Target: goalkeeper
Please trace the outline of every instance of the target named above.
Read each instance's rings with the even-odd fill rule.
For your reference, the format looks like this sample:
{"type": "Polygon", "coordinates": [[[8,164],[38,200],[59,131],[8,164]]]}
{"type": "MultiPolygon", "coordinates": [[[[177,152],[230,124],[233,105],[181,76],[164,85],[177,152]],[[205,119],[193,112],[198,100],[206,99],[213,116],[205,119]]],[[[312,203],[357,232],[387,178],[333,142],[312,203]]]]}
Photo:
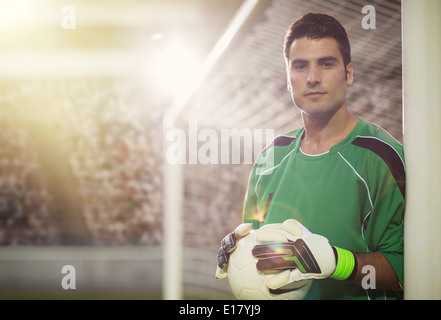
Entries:
{"type": "Polygon", "coordinates": [[[403,299],[403,229],[405,182],[405,168],[402,145],[379,127],[349,113],[346,102],[347,87],[352,84],[353,76],[349,41],[345,30],[339,22],[329,15],[310,13],[300,18],[291,25],[285,37],[284,50],[287,75],[287,85],[295,106],[300,110],[304,126],[278,137],[262,152],[251,172],[244,204],[243,220],[246,224],[240,226],[223,240],[218,256],[217,278],[226,277],[229,254],[238,238],[245,236],[250,228],[257,229],[262,225],[295,219],[314,235],[303,238],[305,251],[298,254],[299,243],[285,245],[295,258],[277,256],[270,244],[262,243],[255,253],[259,258],[258,268],[287,270],[280,273],[278,286],[303,279],[316,279],[305,299],[403,299]],[[301,262],[308,252],[317,268],[313,268],[301,262]],[[371,277],[368,286],[362,281],[366,277],[371,277]]]}

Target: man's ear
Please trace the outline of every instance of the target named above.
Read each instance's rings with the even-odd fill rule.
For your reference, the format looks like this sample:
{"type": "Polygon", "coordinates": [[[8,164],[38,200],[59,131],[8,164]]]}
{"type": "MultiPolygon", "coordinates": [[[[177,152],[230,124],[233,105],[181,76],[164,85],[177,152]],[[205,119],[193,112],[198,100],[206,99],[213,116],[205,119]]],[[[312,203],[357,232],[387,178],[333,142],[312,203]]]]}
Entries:
{"type": "Polygon", "coordinates": [[[286,70],[287,78],[287,89],[290,93],[292,90],[292,89],[289,77],[288,69],[286,70]]]}
{"type": "Polygon", "coordinates": [[[346,67],[346,81],[348,86],[352,84],[353,82],[353,70],[352,63],[348,63],[348,65],[346,67]]]}

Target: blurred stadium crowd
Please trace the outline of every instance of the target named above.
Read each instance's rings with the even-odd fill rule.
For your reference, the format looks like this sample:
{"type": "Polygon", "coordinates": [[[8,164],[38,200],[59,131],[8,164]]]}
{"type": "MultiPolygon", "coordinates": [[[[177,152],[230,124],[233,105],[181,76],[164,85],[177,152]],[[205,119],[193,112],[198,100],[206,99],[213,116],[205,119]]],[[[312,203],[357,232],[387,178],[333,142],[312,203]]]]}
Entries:
{"type": "MultiPolygon", "coordinates": [[[[42,186],[37,163],[35,156],[28,144],[28,138],[25,131],[15,124],[11,115],[11,110],[7,107],[1,107],[0,112],[1,143],[0,154],[0,240],[1,245],[10,244],[37,244],[57,241],[57,232],[55,227],[50,221],[50,199],[48,194],[42,186]]],[[[2,105],[8,104],[9,100],[2,97],[2,105]]]]}
{"type": "Polygon", "coordinates": [[[52,106],[43,107],[36,112],[40,115],[29,121],[43,120],[37,124],[45,126],[45,114],[54,113],[58,123],[56,134],[76,181],[67,181],[73,185],[72,192],[77,192],[81,203],[82,212],[94,244],[156,244],[160,242],[162,233],[161,220],[162,193],[160,164],[161,150],[160,144],[155,146],[151,136],[157,134],[151,115],[142,111],[142,105],[137,94],[132,91],[129,86],[120,83],[68,81],[64,83],[51,81],[45,84],[34,82],[18,82],[2,86],[0,98],[0,203],[0,245],[45,245],[60,244],[60,231],[53,217],[53,197],[45,185],[45,178],[40,169],[38,153],[33,142],[32,132],[28,130],[29,113],[36,107],[28,102],[50,94],[52,106]]]}

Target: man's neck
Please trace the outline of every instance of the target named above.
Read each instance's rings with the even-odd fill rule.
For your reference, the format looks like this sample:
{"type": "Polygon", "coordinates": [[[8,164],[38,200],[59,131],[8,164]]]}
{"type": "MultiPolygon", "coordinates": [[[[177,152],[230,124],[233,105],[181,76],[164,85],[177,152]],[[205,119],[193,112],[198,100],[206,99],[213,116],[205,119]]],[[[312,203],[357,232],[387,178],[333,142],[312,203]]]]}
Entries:
{"type": "Polygon", "coordinates": [[[308,154],[315,155],[324,153],[330,150],[330,148],[341,141],[349,135],[356,125],[358,121],[358,119],[349,113],[346,107],[342,107],[338,112],[329,117],[312,117],[302,113],[303,122],[305,127],[305,132],[302,137],[301,144],[302,151],[308,154]]]}

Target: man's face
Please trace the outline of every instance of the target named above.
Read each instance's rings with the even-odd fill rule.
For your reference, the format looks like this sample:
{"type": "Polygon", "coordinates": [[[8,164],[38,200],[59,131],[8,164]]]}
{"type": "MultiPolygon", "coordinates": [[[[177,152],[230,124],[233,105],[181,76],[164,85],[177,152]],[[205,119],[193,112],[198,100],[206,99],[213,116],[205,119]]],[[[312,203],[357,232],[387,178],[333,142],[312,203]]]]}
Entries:
{"type": "Polygon", "coordinates": [[[338,47],[337,41],[333,38],[311,39],[304,37],[293,41],[289,53],[289,61],[287,69],[288,86],[291,91],[292,98],[295,105],[305,114],[312,117],[321,116],[331,116],[339,109],[346,104],[346,100],[347,86],[352,84],[353,78],[352,66],[350,62],[345,69],[342,56],[338,47]]]}

